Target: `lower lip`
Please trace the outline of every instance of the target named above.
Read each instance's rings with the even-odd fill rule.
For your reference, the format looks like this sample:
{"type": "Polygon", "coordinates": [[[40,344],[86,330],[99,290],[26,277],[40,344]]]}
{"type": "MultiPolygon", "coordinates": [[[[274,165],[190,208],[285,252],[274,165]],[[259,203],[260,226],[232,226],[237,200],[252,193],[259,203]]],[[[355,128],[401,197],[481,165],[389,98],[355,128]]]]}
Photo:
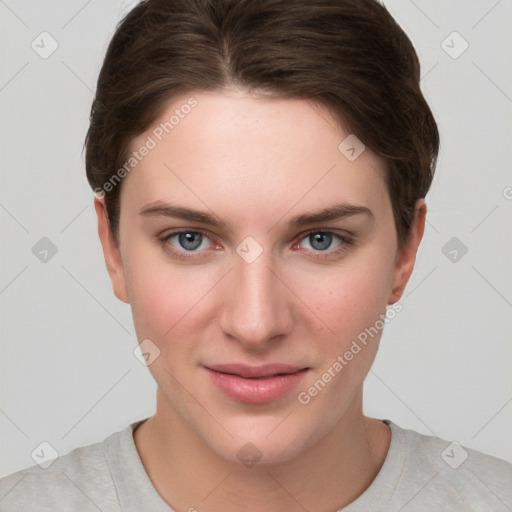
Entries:
{"type": "Polygon", "coordinates": [[[308,370],[307,368],[291,374],[275,376],[257,379],[255,378],[244,378],[240,376],[218,372],[210,369],[206,368],[212,379],[214,384],[225,394],[238,401],[251,404],[262,404],[276,400],[292,390],[302,379],[308,370]]]}

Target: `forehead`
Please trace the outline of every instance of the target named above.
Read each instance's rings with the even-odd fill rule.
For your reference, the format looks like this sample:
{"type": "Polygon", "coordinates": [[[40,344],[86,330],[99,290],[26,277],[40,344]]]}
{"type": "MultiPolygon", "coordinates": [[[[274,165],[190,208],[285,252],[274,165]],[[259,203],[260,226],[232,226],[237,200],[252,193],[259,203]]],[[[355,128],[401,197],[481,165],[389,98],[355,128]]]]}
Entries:
{"type": "MultiPolygon", "coordinates": [[[[315,102],[302,99],[273,99],[232,89],[220,92],[195,92],[175,98],[167,104],[160,117],[151,127],[132,142],[131,150],[137,152],[145,146],[150,148],[125,179],[122,201],[140,207],[153,201],[179,199],[193,206],[240,206],[236,214],[249,216],[265,211],[271,216],[282,216],[283,212],[297,206],[317,208],[322,205],[343,201],[368,206],[386,200],[387,194],[384,178],[384,162],[367,148],[355,159],[346,148],[354,144],[353,135],[346,131],[327,108],[315,102]]],[[[361,150],[355,138],[355,151],[361,150]]]]}

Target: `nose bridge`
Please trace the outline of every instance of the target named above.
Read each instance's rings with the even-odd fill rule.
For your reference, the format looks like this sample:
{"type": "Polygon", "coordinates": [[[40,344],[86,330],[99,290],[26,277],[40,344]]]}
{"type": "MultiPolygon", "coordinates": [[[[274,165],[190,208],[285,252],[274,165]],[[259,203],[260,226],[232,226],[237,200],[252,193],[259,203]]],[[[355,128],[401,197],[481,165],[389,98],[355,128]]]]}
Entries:
{"type": "Polygon", "coordinates": [[[291,313],[283,285],[275,275],[271,255],[264,251],[253,261],[240,257],[235,260],[230,282],[230,296],[226,299],[222,319],[222,327],[225,333],[237,338],[240,342],[250,345],[256,345],[261,344],[279,335],[286,334],[291,326],[291,313]]]}

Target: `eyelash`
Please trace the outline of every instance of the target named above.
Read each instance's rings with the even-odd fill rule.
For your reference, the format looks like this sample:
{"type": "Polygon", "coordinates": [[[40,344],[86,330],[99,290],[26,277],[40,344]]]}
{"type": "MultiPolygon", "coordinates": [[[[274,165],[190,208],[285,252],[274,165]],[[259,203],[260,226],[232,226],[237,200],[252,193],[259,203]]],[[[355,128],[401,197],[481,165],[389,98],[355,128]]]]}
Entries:
{"type": "MultiPolygon", "coordinates": [[[[316,229],[308,232],[293,244],[299,243],[310,236],[310,235],[319,233],[332,235],[340,241],[341,245],[335,249],[323,251],[308,250],[308,252],[314,252],[319,259],[325,259],[340,256],[349,250],[351,246],[355,245],[355,241],[350,237],[342,235],[333,231],[316,229]]],[[[185,233],[201,234],[212,242],[211,238],[207,232],[201,229],[183,229],[181,230],[176,230],[158,239],[162,246],[170,250],[177,259],[188,261],[202,257],[200,253],[204,251],[195,252],[193,251],[177,250],[167,243],[174,237],[180,234],[185,233]]]]}

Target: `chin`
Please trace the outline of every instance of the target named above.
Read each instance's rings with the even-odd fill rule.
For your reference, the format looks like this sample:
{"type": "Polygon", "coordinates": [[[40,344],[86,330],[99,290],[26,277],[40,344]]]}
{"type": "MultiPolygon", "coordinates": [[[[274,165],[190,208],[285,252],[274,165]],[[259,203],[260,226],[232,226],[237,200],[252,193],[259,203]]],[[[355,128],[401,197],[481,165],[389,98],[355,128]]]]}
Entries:
{"type": "Polygon", "coordinates": [[[317,431],[305,430],[303,424],[291,424],[291,417],[279,425],[279,421],[272,421],[271,427],[259,425],[255,428],[227,428],[232,433],[233,439],[228,436],[203,438],[204,442],[219,456],[229,462],[250,468],[275,465],[285,463],[297,457],[323,437],[328,429],[324,425],[317,431]],[[286,421],[290,421],[289,425],[285,426],[286,421]]]}

